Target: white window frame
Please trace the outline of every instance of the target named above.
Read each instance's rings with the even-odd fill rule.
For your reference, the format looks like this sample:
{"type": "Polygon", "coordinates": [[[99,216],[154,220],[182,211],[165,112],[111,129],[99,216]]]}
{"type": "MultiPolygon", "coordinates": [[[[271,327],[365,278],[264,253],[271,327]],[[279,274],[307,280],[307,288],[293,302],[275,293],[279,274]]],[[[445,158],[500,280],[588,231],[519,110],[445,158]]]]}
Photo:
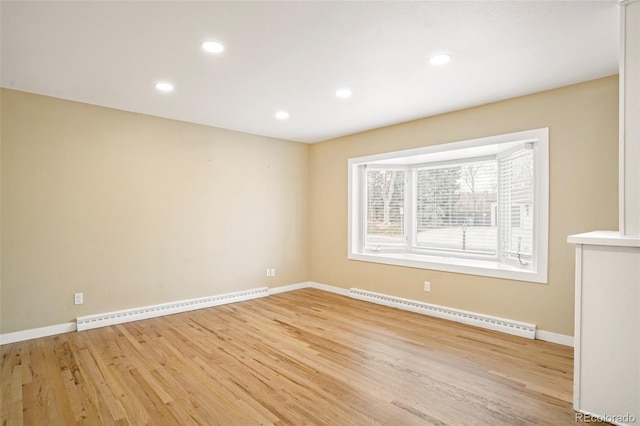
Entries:
{"type": "MultiPolygon", "coordinates": [[[[536,129],[469,140],[348,159],[348,259],[402,266],[541,283],[548,283],[549,182],[549,128],[536,129]],[[526,144],[534,151],[534,212],[533,235],[533,264],[530,270],[524,270],[508,262],[501,262],[499,258],[486,259],[470,256],[453,257],[431,253],[401,252],[372,252],[365,249],[364,228],[364,209],[366,192],[363,188],[366,183],[363,166],[397,168],[448,161],[458,161],[489,156],[497,156],[513,148],[526,144]]],[[[405,212],[405,227],[412,226],[412,212],[405,212]]],[[[407,229],[408,239],[413,238],[411,229],[407,229]]]]}

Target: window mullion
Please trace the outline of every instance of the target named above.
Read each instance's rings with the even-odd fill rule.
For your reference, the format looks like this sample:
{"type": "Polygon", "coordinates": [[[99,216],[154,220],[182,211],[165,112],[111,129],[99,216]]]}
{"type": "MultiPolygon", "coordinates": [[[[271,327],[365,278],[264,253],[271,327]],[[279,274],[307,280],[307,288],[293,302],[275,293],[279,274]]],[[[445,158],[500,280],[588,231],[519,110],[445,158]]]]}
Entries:
{"type": "Polygon", "coordinates": [[[414,246],[415,220],[415,204],[414,200],[415,194],[415,175],[414,168],[411,167],[407,169],[405,187],[405,201],[404,205],[405,211],[406,239],[407,245],[406,249],[408,252],[412,250],[414,246]]]}
{"type": "Polygon", "coordinates": [[[360,199],[361,206],[360,213],[360,233],[359,238],[360,250],[364,250],[366,246],[367,221],[368,209],[367,196],[368,198],[367,177],[367,166],[366,164],[358,169],[359,175],[359,193],[361,194],[360,199]]]}
{"type": "Polygon", "coordinates": [[[497,161],[497,176],[496,203],[497,207],[496,212],[496,255],[499,262],[503,262],[502,249],[503,232],[505,232],[503,206],[504,182],[502,170],[503,165],[502,165],[501,161],[497,161]]]}

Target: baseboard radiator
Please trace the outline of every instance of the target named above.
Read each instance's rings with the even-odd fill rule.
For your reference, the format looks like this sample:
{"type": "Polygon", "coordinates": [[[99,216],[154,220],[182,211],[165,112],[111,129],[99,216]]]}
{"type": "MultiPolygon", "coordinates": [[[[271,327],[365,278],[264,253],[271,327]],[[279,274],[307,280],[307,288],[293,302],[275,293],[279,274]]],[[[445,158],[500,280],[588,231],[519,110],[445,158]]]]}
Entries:
{"type": "Polygon", "coordinates": [[[77,318],[77,330],[80,331],[112,325],[189,311],[216,306],[268,296],[269,292],[268,286],[254,289],[195,299],[186,300],[138,308],[107,313],[87,316],[77,318]]]}
{"type": "Polygon", "coordinates": [[[536,325],[460,310],[391,296],[363,290],[353,288],[349,290],[349,296],[356,299],[427,315],[457,322],[527,338],[531,339],[535,339],[536,331],[536,325]]]}

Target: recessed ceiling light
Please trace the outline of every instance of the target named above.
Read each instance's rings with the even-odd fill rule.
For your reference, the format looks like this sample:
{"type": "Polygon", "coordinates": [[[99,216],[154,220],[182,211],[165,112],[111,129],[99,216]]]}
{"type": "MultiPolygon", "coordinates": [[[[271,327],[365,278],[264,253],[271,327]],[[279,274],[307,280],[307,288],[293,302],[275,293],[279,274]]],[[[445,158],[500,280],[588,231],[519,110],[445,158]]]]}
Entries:
{"type": "Polygon", "coordinates": [[[221,43],[214,41],[206,41],[201,43],[202,48],[206,51],[210,53],[220,53],[224,51],[224,47],[221,43]]]}
{"type": "Polygon", "coordinates": [[[344,99],[348,98],[352,95],[352,91],[350,89],[346,88],[339,88],[335,93],[335,94],[338,98],[342,98],[344,99]]]}
{"type": "Polygon", "coordinates": [[[156,89],[160,91],[166,92],[170,92],[174,90],[174,86],[170,83],[166,82],[159,82],[155,84],[156,89]]]}
{"type": "Polygon", "coordinates": [[[432,56],[429,58],[429,62],[433,65],[443,65],[447,63],[451,60],[451,56],[447,54],[439,54],[432,56]]]}
{"type": "Polygon", "coordinates": [[[280,120],[284,120],[288,118],[289,117],[289,113],[285,111],[278,111],[277,113],[276,111],[275,117],[280,120]]]}

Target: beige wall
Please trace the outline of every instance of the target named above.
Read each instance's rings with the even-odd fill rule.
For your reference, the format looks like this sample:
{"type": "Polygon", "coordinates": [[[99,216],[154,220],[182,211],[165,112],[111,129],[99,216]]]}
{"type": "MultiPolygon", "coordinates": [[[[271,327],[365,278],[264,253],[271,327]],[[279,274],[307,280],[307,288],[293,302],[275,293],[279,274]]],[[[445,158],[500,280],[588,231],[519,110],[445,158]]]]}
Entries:
{"type": "Polygon", "coordinates": [[[574,247],[566,242],[567,235],[599,229],[618,229],[618,78],[614,76],[589,82],[393,126],[312,145],[310,160],[310,277],[313,281],[345,288],[353,287],[537,324],[540,329],[573,336],[574,290],[574,247]],[[347,162],[349,158],[531,129],[550,127],[550,195],[549,284],[539,284],[347,260],[347,162]],[[431,293],[425,293],[422,286],[425,280],[431,281],[431,293]]]}
{"type": "Polygon", "coordinates": [[[79,316],[266,286],[276,286],[308,280],[308,145],[283,141],[7,90],[2,90],[1,104],[2,186],[1,333],[73,321],[79,316]],[[73,292],[85,292],[85,305],[73,306],[73,292]],[[266,267],[277,267],[276,278],[265,278],[266,267]]]}
{"type": "Polygon", "coordinates": [[[354,287],[534,323],[544,330],[573,335],[574,250],[566,241],[567,235],[596,229],[617,229],[617,76],[594,81],[328,141],[310,146],[7,90],[1,90],[1,264],[0,301],[1,333],[68,322],[79,316],[265,286],[273,287],[310,280],[345,288],[354,287]],[[531,129],[550,127],[550,242],[549,283],[545,285],[347,260],[347,158],[531,129]],[[85,292],[85,305],[73,306],[73,292],[85,292]],[[277,278],[265,278],[264,270],[271,266],[278,268],[277,278]],[[432,281],[431,294],[421,291],[425,280],[432,281]]]}

